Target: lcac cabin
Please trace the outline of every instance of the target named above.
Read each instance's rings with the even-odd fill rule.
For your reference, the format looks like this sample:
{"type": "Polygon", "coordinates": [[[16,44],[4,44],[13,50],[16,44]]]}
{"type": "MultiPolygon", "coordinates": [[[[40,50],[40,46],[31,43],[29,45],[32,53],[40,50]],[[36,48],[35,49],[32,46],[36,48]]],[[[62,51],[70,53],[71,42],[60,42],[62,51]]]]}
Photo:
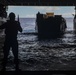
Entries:
{"type": "Polygon", "coordinates": [[[66,20],[61,16],[63,15],[54,15],[54,13],[51,13],[41,14],[39,11],[36,16],[36,29],[38,33],[38,37],[41,38],[56,38],[64,34],[65,31],[67,27],[66,24],[66,20]]]}

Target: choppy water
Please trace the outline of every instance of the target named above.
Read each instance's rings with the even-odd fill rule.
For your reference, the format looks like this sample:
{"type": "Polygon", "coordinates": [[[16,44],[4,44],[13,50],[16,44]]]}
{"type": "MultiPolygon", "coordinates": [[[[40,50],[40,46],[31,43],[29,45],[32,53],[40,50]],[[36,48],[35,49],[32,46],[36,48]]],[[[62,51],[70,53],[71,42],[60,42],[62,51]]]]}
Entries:
{"type": "MultiPolygon", "coordinates": [[[[20,19],[21,25],[23,29],[23,33],[22,34],[20,33],[18,34],[19,50],[19,54],[20,68],[24,71],[28,70],[32,71],[36,71],[37,69],[37,71],[44,70],[42,71],[47,70],[75,70],[76,68],[76,63],[75,65],[76,61],[76,35],[74,34],[73,27],[73,19],[66,19],[67,23],[67,29],[65,33],[62,38],[53,39],[47,40],[40,40],[39,42],[37,35],[31,34],[26,34],[29,32],[35,32],[35,19],[20,19]]],[[[7,66],[7,70],[12,70],[13,72],[14,68],[13,65],[12,67],[13,62],[12,58],[13,60],[13,56],[12,53],[10,50],[9,60],[9,64],[7,66]]]]}

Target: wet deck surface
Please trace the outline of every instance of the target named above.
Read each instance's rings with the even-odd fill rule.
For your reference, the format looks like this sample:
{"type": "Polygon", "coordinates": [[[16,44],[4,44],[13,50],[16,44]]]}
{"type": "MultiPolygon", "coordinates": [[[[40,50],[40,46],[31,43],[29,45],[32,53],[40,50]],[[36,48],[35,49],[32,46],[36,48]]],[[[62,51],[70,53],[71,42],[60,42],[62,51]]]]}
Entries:
{"type": "MultiPolygon", "coordinates": [[[[22,71],[49,71],[49,70],[51,71],[56,70],[54,71],[63,70],[63,71],[70,70],[76,70],[76,37],[74,33],[72,32],[74,31],[68,31],[70,32],[66,32],[62,38],[55,39],[45,40],[40,40],[39,42],[37,35],[29,34],[30,35],[23,33],[25,34],[20,34],[18,35],[19,49],[19,60],[20,64],[19,65],[20,69],[22,69],[22,71]]],[[[7,67],[7,71],[12,71],[16,70],[14,68],[13,56],[12,51],[10,51],[9,56],[7,67]]],[[[1,64],[3,56],[2,49],[3,44],[4,40],[4,35],[0,36],[0,71],[1,69],[1,64]]]]}

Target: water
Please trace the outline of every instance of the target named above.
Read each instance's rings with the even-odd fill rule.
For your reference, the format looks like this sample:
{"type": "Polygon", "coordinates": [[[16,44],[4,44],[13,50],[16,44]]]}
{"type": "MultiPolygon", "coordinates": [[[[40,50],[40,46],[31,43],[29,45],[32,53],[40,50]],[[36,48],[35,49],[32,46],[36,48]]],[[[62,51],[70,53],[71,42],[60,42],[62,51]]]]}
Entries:
{"type": "MultiPolygon", "coordinates": [[[[76,36],[73,31],[73,19],[71,18],[66,18],[67,26],[66,32],[65,33],[62,38],[53,39],[47,40],[43,40],[39,41],[37,35],[31,34],[26,34],[29,33],[34,33],[35,31],[35,18],[21,18],[20,21],[21,25],[23,29],[23,33],[22,34],[20,33],[18,34],[19,50],[19,54],[20,68],[24,71],[30,70],[31,71],[39,71],[44,70],[42,71],[51,70],[75,70],[76,68],[76,63],[75,65],[76,61],[76,36]]],[[[7,66],[7,70],[9,70],[13,71],[14,69],[13,64],[12,66],[13,60],[12,62],[13,57],[12,53],[10,50],[9,60],[9,64],[7,66]]]]}
{"type": "Polygon", "coordinates": [[[23,33],[27,33],[32,32],[30,33],[35,32],[35,18],[21,18],[20,21],[21,25],[23,29],[23,33]]]}

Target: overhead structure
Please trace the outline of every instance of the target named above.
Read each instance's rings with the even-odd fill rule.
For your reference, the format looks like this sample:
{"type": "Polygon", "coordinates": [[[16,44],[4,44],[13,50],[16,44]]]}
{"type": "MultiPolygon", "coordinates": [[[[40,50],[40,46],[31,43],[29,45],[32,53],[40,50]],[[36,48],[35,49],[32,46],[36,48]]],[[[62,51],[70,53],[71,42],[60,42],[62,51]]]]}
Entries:
{"type": "Polygon", "coordinates": [[[76,6],[76,1],[74,0],[0,0],[0,4],[9,5],[13,5],[16,6],[14,5],[19,6],[76,6]]]}

